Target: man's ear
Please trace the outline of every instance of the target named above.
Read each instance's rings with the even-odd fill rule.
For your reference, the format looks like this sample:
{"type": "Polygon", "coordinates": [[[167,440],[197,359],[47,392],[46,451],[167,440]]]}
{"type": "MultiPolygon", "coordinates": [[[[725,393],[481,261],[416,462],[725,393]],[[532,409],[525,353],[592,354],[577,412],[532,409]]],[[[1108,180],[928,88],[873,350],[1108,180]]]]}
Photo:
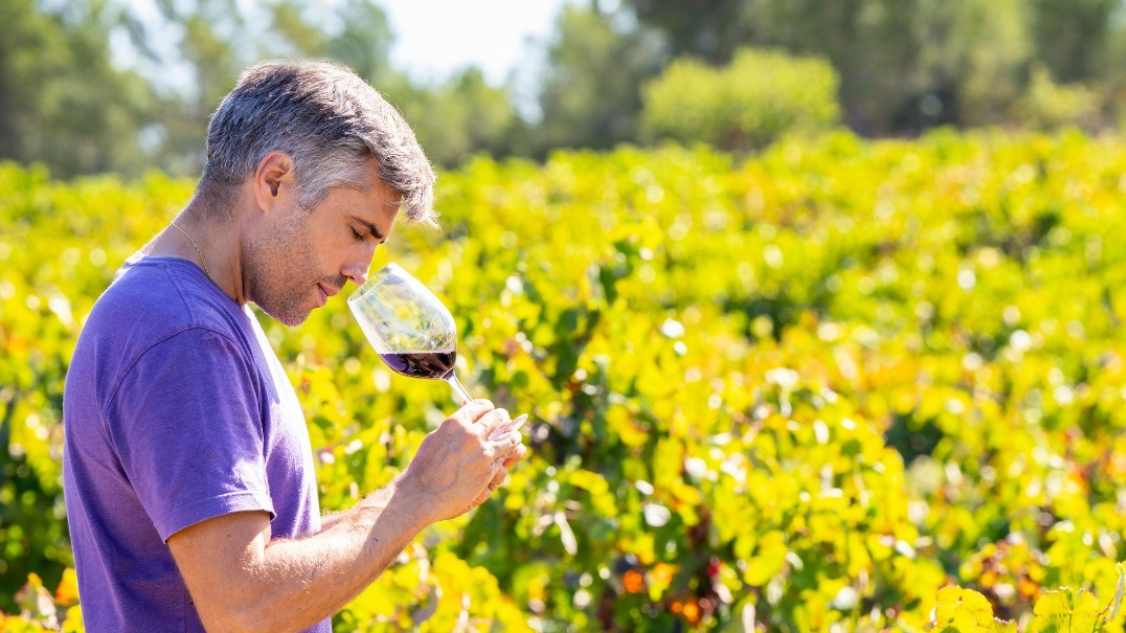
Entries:
{"type": "Polygon", "coordinates": [[[284,152],[276,150],[267,154],[260,162],[253,178],[253,192],[258,208],[267,213],[271,212],[279,203],[288,202],[296,195],[295,185],[294,164],[291,156],[284,152]]]}

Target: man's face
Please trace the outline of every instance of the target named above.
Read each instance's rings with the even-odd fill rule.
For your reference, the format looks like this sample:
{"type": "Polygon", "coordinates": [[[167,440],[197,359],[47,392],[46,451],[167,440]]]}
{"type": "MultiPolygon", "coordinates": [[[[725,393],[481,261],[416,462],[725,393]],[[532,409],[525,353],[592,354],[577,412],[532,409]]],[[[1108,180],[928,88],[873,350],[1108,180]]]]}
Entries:
{"type": "Polygon", "coordinates": [[[337,293],[349,278],[358,285],[365,280],[376,246],[387,239],[396,216],[398,195],[379,179],[375,161],[369,159],[365,173],[366,183],[363,190],[341,187],[333,188],[319,205],[311,209],[301,208],[296,201],[274,210],[255,236],[244,241],[243,247],[245,280],[249,299],[272,317],[288,326],[301,324],[315,308],[323,307],[328,297],[337,293]]]}

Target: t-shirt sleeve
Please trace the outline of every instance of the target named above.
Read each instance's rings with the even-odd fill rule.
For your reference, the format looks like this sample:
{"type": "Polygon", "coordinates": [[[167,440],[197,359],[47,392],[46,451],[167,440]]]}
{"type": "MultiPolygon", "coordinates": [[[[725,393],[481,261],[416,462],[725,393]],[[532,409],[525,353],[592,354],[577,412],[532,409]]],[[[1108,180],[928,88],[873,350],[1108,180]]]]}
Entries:
{"type": "Polygon", "coordinates": [[[166,339],[146,351],[125,376],[107,413],[108,430],[124,472],[164,542],[177,532],[200,521],[234,512],[264,510],[275,516],[266,478],[264,428],[259,393],[263,387],[256,378],[246,351],[229,338],[209,330],[191,329],[166,339]]]}

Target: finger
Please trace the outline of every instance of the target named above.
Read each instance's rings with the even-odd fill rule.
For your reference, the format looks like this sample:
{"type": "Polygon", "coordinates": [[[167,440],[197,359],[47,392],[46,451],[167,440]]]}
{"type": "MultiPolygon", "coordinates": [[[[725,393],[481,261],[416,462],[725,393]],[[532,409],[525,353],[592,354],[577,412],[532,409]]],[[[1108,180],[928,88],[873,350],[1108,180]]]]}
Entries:
{"type": "Polygon", "coordinates": [[[494,409],[494,405],[490,401],[483,399],[479,399],[468,403],[456,412],[451,418],[468,425],[476,422],[483,416],[487,414],[494,409]]]}
{"type": "Polygon", "coordinates": [[[502,408],[489,411],[478,421],[483,425],[480,429],[481,436],[487,438],[491,438],[501,426],[507,424],[510,420],[507,410],[502,408]]]}
{"type": "Polygon", "coordinates": [[[517,446],[521,444],[522,438],[518,432],[514,431],[500,436],[494,440],[490,440],[485,444],[486,453],[495,459],[504,457],[517,446]]]}
{"type": "Polygon", "coordinates": [[[495,439],[495,437],[502,435],[510,431],[515,431],[520,429],[528,419],[528,415],[526,413],[521,415],[495,430],[490,437],[490,439],[495,439]]]}
{"type": "Polygon", "coordinates": [[[503,468],[498,468],[489,485],[489,490],[494,491],[498,488],[507,480],[508,472],[503,468]]]}
{"type": "Polygon", "coordinates": [[[490,495],[491,497],[492,490],[487,487],[472,501],[471,508],[479,506],[489,499],[490,495]]]}
{"type": "Polygon", "coordinates": [[[505,455],[503,463],[504,468],[509,468],[526,457],[527,453],[527,449],[524,444],[520,444],[505,455]]]}

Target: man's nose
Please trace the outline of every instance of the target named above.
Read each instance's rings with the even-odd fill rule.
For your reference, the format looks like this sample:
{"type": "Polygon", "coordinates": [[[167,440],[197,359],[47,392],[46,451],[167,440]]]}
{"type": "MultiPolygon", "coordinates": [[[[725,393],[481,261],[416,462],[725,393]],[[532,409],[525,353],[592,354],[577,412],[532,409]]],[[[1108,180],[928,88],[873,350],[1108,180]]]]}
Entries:
{"type": "Polygon", "coordinates": [[[342,269],[341,273],[355,284],[359,286],[363,285],[366,281],[370,263],[357,263],[348,264],[342,269]]]}

